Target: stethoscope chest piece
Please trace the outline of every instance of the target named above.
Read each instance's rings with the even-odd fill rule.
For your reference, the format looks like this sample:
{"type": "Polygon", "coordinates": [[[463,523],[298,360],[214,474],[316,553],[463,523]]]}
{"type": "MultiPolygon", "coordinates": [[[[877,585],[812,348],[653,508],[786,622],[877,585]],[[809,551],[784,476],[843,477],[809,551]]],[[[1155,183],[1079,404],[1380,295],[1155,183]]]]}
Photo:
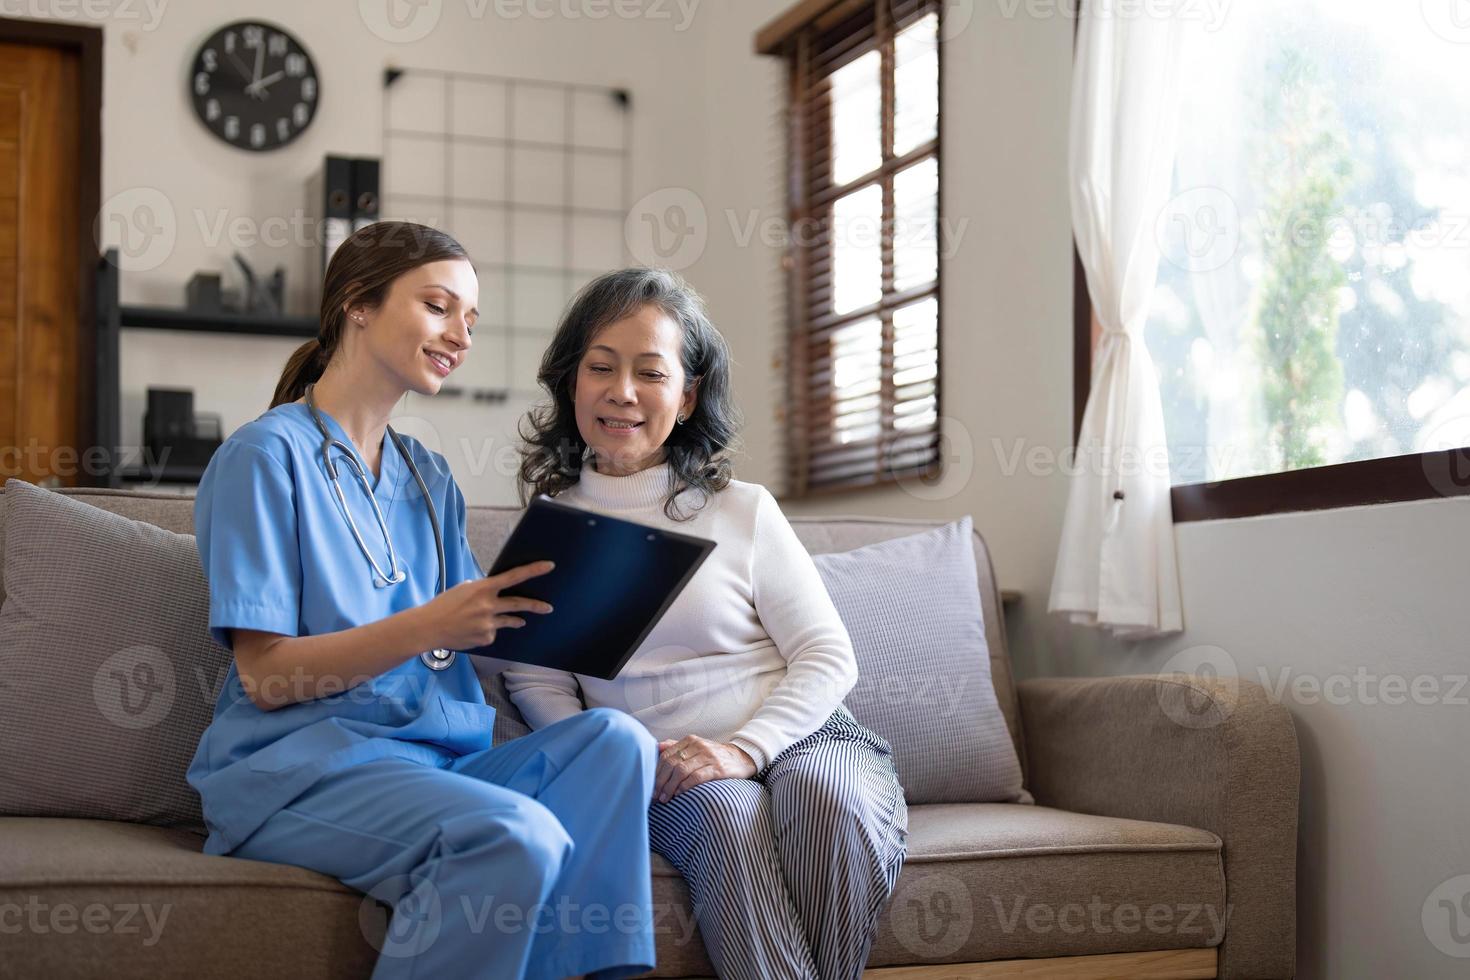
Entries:
{"type": "MultiPolygon", "coordinates": [[[[349,447],[332,437],[316,408],[313,397],[313,385],[307,385],[305,392],[305,403],[312,418],[323,437],[321,453],[328,480],[336,496],[348,527],[359,548],[371,567],[373,586],[380,589],[402,583],[407,578],[406,569],[400,566],[387,525],[362,465],[349,447]],[[357,526],[342,490],[336,467],[331,455],[332,448],[340,448],[344,460],[355,475],[370,503],[384,541],[389,569],[384,570],[370,551],[357,526]]],[[[447,586],[447,569],[442,532],[429,490],[409,451],[396,432],[389,425],[387,432],[414,478],[425,502],[435,541],[438,564],[438,574],[435,595],[443,594],[447,586]]],[[[456,651],[436,649],[419,654],[422,662],[435,671],[445,670],[455,662],[456,651]]]]}
{"type": "Polygon", "coordinates": [[[432,669],[437,671],[446,669],[455,661],[456,651],[441,649],[436,649],[420,654],[421,660],[432,669]]]}

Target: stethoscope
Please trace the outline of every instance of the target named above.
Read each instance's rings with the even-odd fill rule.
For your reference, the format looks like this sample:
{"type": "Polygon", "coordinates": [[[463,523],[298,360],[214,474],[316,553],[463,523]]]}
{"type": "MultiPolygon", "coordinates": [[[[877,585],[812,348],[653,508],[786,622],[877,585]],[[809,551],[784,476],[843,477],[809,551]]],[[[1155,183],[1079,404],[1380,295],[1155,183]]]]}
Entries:
{"type": "MultiPolygon", "coordinates": [[[[328,477],[349,528],[358,546],[373,569],[373,585],[378,589],[404,582],[406,572],[399,568],[395,549],[387,526],[363,467],[352,448],[332,437],[314,405],[312,384],[305,388],[305,403],[313,420],[323,435],[321,452],[328,477]],[[341,450],[367,495],[385,543],[388,557],[388,571],[384,571],[370,552],[354,520],[341,487],[336,466],[330,454],[334,447],[341,450]]],[[[428,488],[401,437],[388,425],[387,432],[417,483],[427,507],[436,545],[438,563],[437,596],[445,590],[447,576],[445,550],[440,523],[428,488]]],[[[420,653],[420,659],[435,671],[447,669],[456,659],[456,651],[436,649],[420,653]]]]}

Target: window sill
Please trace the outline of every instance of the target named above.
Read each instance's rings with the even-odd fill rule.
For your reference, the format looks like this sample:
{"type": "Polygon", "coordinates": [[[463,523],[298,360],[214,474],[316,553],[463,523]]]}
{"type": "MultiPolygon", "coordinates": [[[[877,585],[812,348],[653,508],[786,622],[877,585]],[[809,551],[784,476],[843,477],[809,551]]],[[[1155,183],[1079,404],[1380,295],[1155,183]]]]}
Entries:
{"type": "Polygon", "coordinates": [[[1216,482],[1173,486],[1171,501],[1174,523],[1247,517],[1470,495],[1470,447],[1337,464],[1216,482]]]}

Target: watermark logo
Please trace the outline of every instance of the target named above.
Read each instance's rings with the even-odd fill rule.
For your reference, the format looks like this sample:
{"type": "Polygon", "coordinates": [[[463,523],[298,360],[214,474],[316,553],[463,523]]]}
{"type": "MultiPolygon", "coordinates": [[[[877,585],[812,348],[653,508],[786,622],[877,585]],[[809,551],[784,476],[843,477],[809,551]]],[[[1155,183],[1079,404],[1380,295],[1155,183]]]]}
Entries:
{"type": "Polygon", "coordinates": [[[1470,418],[1460,415],[1446,418],[1426,433],[1420,445],[1421,459],[1426,477],[1431,487],[1443,497],[1460,496],[1470,492],[1470,418]]]}
{"type": "Polygon", "coordinates": [[[1236,662],[1223,648],[1211,645],[1199,645],[1182,650],[1170,657],[1159,670],[1160,680],[1173,680],[1181,683],[1161,683],[1157,685],[1157,696],[1161,708],[1171,720],[1183,727],[1197,729],[1214,727],[1226,720],[1234,708],[1239,688],[1236,662]]]}
{"type": "Polygon", "coordinates": [[[709,224],[706,210],[701,199],[688,188],[669,187],[656,190],[646,195],[633,205],[625,219],[624,236],[630,252],[638,262],[650,266],[659,266],[677,271],[688,267],[701,257],[708,242],[709,224]]]}
{"type": "Polygon", "coordinates": [[[149,187],[133,187],[114,195],[102,205],[94,232],[96,243],[102,252],[114,244],[119,251],[119,266],[129,271],[148,271],[162,265],[172,254],[177,240],[177,220],[171,200],[160,189],[149,187]]]}
{"type": "Polygon", "coordinates": [[[1204,273],[1222,268],[1234,258],[1241,242],[1241,216],[1234,198],[1221,188],[1213,186],[1198,186],[1181,191],[1170,199],[1161,210],[1155,223],[1154,234],[1161,255],[1172,264],[1190,273],[1204,273]]]}
{"type": "Polygon", "coordinates": [[[974,15],[974,0],[941,0],[941,9],[938,37],[941,42],[951,41],[959,36],[969,27],[974,15]]]}
{"type": "Polygon", "coordinates": [[[359,926],[364,936],[383,956],[397,959],[415,957],[430,948],[439,935],[443,920],[442,900],[437,888],[429,878],[416,874],[390,876],[367,891],[359,907],[359,926]]]}
{"type": "Polygon", "coordinates": [[[0,0],[0,16],[24,16],[42,20],[81,21],[96,23],[115,22],[120,26],[126,25],[131,29],[137,21],[137,28],[144,32],[152,32],[159,26],[169,0],[0,0]]]}
{"type": "Polygon", "coordinates": [[[916,499],[928,501],[949,500],[967,488],[973,474],[975,462],[975,447],[970,431],[960,419],[946,416],[940,418],[938,472],[920,473],[906,472],[896,475],[896,483],[908,494],[916,499]]]}
{"type": "Polygon", "coordinates": [[[896,938],[911,953],[925,959],[938,959],[956,954],[972,935],[974,926],[974,906],[969,890],[959,878],[942,872],[914,877],[901,883],[890,902],[890,922],[896,938]]]}
{"type": "Polygon", "coordinates": [[[360,18],[371,33],[383,40],[393,43],[412,43],[425,37],[437,26],[442,12],[442,0],[358,0],[360,18]]]}
{"type": "Polygon", "coordinates": [[[481,18],[489,6],[500,19],[514,20],[526,17],[535,20],[563,19],[600,21],[612,17],[625,20],[674,21],[674,32],[688,31],[701,0],[466,0],[473,19],[481,18]]]}
{"type": "Polygon", "coordinates": [[[80,906],[68,902],[50,903],[33,894],[23,902],[12,901],[0,902],[0,935],[28,934],[34,936],[54,935],[69,936],[81,932],[98,935],[137,936],[142,947],[149,948],[158,945],[173,905],[127,902],[112,904],[93,902],[80,906]]]}
{"type": "Polygon", "coordinates": [[[120,728],[131,730],[146,729],[158,724],[168,713],[173,704],[176,691],[176,680],[173,667],[167,656],[157,647],[141,645],[124,649],[107,658],[94,674],[93,685],[94,701],[104,718],[120,728]]]}
{"type": "Polygon", "coordinates": [[[1421,921],[1426,936],[1436,949],[1448,956],[1456,958],[1470,958],[1470,874],[1461,874],[1442,881],[1425,899],[1421,912],[1421,921]]]}
{"type": "Polygon", "coordinates": [[[1449,42],[1459,44],[1470,44],[1470,0],[1420,0],[1421,15],[1431,31],[1440,38],[1449,42]]]}
{"type": "MultiPolygon", "coordinates": [[[[629,711],[650,727],[665,730],[696,730],[707,708],[710,688],[707,668],[701,665],[701,660],[691,648],[667,646],[640,652],[639,657],[653,664],[672,658],[677,661],[646,674],[625,675],[628,680],[623,689],[629,711]]],[[[735,694],[744,702],[749,698],[749,692],[735,694]]]]}

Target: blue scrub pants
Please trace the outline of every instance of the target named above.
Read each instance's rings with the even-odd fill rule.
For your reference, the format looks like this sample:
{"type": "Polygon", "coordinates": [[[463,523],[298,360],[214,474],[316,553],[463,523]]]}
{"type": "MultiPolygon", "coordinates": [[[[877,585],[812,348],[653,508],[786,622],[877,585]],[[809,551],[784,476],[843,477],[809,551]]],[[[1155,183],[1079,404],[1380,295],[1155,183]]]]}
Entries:
{"type": "MultiPolygon", "coordinates": [[[[585,973],[598,978],[619,978],[647,972],[655,966],[647,812],[657,763],[657,743],[640,722],[623,712],[602,708],[588,710],[494,748],[446,759],[439,768],[397,758],[378,759],[331,773],[265,823],[232,852],[232,856],[297,865],[323,872],[393,908],[373,980],[421,977],[554,980],[585,973]]],[[[362,916],[382,911],[365,898],[362,916]]]]}

